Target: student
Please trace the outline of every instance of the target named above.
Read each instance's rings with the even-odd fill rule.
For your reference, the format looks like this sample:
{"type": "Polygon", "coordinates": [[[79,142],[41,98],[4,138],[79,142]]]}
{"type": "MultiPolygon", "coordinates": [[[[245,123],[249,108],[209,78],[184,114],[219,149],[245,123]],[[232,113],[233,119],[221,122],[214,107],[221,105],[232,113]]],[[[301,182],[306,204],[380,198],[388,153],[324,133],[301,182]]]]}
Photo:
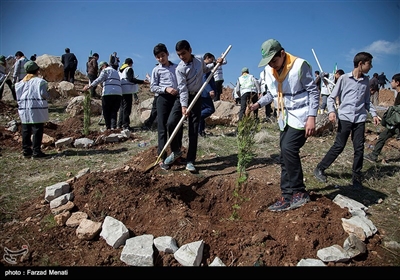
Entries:
{"type": "MultiPolygon", "coordinates": [[[[224,58],[221,64],[216,70],[213,77],[214,77],[216,89],[215,95],[213,99],[215,101],[221,100],[220,99],[221,94],[222,96],[223,88],[223,84],[224,80],[223,73],[222,65],[226,65],[227,63],[227,62],[226,58],[224,58]]],[[[213,62],[215,65],[215,56],[211,54],[213,57],[213,62]]],[[[208,54],[210,54],[209,52],[208,54]]]]}
{"type": "MultiPolygon", "coordinates": [[[[154,47],[153,52],[154,55],[159,64],[154,67],[151,74],[150,91],[158,95],[156,103],[158,134],[158,154],[160,154],[168,141],[168,137],[172,134],[176,127],[182,117],[182,112],[179,99],[178,84],[177,86],[176,71],[177,65],[169,61],[169,53],[165,44],[159,43],[154,47]]],[[[181,156],[182,137],[183,133],[183,127],[181,127],[175,136],[171,141],[170,147],[172,152],[176,157],[181,156]]],[[[159,163],[160,168],[167,170],[171,167],[164,163],[167,156],[164,152],[159,163]]]]}
{"type": "MultiPolygon", "coordinates": [[[[215,107],[213,102],[217,89],[216,82],[213,75],[201,94],[201,117],[199,127],[199,136],[206,137],[205,128],[206,123],[205,119],[212,115],[215,111],[215,107]]],[[[212,54],[206,53],[203,57],[204,61],[207,65],[213,62],[215,58],[212,54]]],[[[203,74],[203,84],[207,80],[211,72],[203,74]]]]}
{"type": "MultiPolygon", "coordinates": [[[[398,136],[400,132],[400,123],[390,128],[385,127],[384,131],[382,131],[379,135],[378,141],[377,142],[373,150],[370,154],[365,155],[364,158],[371,162],[377,162],[379,154],[380,154],[383,147],[387,140],[396,134],[396,130],[397,132],[398,136]]],[[[391,86],[392,89],[396,90],[397,94],[394,104],[394,106],[396,106],[400,105],[400,73],[397,73],[392,77],[391,86]]],[[[396,140],[400,140],[399,135],[396,140]]]]}
{"type": "Polygon", "coordinates": [[[261,49],[262,59],[258,67],[265,66],[265,81],[267,93],[263,96],[255,103],[249,107],[253,111],[274,101],[276,105],[277,109],[278,122],[280,130],[280,149],[281,177],[280,181],[281,197],[278,201],[267,208],[271,211],[284,211],[297,208],[305,204],[311,200],[305,186],[302,166],[299,153],[301,148],[305,143],[307,138],[315,133],[315,121],[319,104],[319,92],[313,78],[311,67],[308,62],[285,51],[285,50],[277,40],[273,39],[269,39],[262,44],[261,49]]]}
{"type": "MultiPolygon", "coordinates": [[[[277,116],[276,111],[276,106],[273,110],[272,107],[272,103],[268,103],[270,104],[265,105],[265,115],[266,117],[265,122],[273,122],[275,121],[277,116]]],[[[267,91],[266,85],[264,80],[265,74],[265,68],[264,70],[260,72],[260,79],[259,79],[261,95],[260,93],[259,98],[261,98],[261,96],[265,95],[267,91]]]]}
{"type": "Polygon", "coordinates": [[[20,81],[24,78],[26,74],[26,69],[25,71],[24,64],[29,61],[28,60],[24,55],[24,53],[20,51],[17,51],[15,55],[16,61],[14,65],[13,76],[13,84],[14,84],[20,81]]]}
{"type": "Polygon", "coordinates": [[[133,100],[134,94],[138,91],[137,89],[139,84],[149,84],[149,82],[145,80],[136,79],[134,75],[134,71],[132,67],[133,66],[133,62],[132,58],[126,58],[123,65],[120,68],[118,73],[120,77],[121,83],[122,95],[121,102],[119,110],[119,116],[118,120],[117,127],[127,130],[131,130],[130,123],[130,116],[132,109],[133,100]]]}
{"type": "Polygon", "coordinates": [[[378,73],[374,73],[372,78],[369,83],[371,95],[372,103],[375,105],[373,106],[378,106],[379,102],[379,88],[378,73]]]}
{"type": "Polygon", "coordinates": [[[24,68],[27,74],[22,81],[18,82],[15,84],[18,106],[18,111],[22,125],[22,141],[23,157],[44,158],[48,156],[48,155],[42,152],[41,148],[44,130],[44,124],[49,120],[48,105],[47,99],[50,97],[47,91],[48,83],[43,79],[38,77],[39,67],[34,61],[29,61],[24,64],[24,68]]]}
{"type": "Polygon", "coordinates": [[[320,86],[321,102],[319,110],[319,111],[322,115],[325,111],[327,107],[327,101],[328,97],[331,92],[331,85],[332,85],[328,80],[332,81],[334,79],[333,75],[331,75],[328,73],[321,72],[320,76],[321,74],[320,81],[321,79],[320,86]]]}
{"type": "MultiPolygon", "coordinates": [[[[202,86],[203,82],[203,74],[208,72],[211,70],[204,62],[202,58],[194,56],[192,53],[192,49],[188,41],[182,40],[177,42],[175,49],[177,54],[181,60],[177,67],[176,71],[182,114],[183,116],[188,117],[188,127],[189,145],[188,145],[186,170],[192,172],[196,172],[196,169],[194,165],[196,159],[197,151],[199,125],[201,117],[201,98],[198,98],[196,102],[191,109],[189,113],[187,110],[188,106],[194,99],[196,95],[202,86]]],[[[173,152],[166,158],[165,163],[169,165],[173,163],[177,158],[181,156],[181,151],[177,152],[173,152]]],[[[221,63],[223,58],[218,58],[216,63],[221,63]]]]}
{"type": "Polygon", "coordinates": [[[116,129],[117,125],[117,121],[118,111],[120,107],[122,95],[121,83],[120,78],[118,72],[104,61],[99,63],[100,76],[89,85],[84,85],[83,92],[94,87],[101,83],[103,88],[102,95],[102,105],[103,115],[107,131],[111,129],[111,130],[116,129]]]}
{"type": "Polygon", "coordinates": [[[340,77],[328,98],[328,105],[329,119],[332,123],[336,121],[336,113],[338,116],[338,127],[336,137],[334,143],[322,160],[318,164],[314,171],[314,175],[320,182],[327,182],[327,177],[324,171],[332,164],[345,148],[350,133],[353,144],[354,154],[352,172],[352,184],[355,189],[362,189],[361,176],[361,170],[363,165],[365,122],[367,118],[367,111],[371,114],[375,125],[379,125],[379,120],[375,109],[371,101],[370,96],[369,78],[366,75],[372,67],[372,62],[373,56],[369,53],[365,52],[361,52],[356,54],[353,60],[354,68],[351,72],[344,74],[340,77]],[[340,101],[337,114],[334,105],[337,97],[340,101]]]}
{"type": "MultiPolygon", "coordinates": [[[[260,88],[260,84],[253,75],[249,74],[249,69],[246,67],[242,67],[241,75],[238,79],[236,86],[236,91],[240,93],[240,101],[239,122],[243,117],[249,102],[256,103],[259,98],[261,92],[260,88]]],[[[255,119],[258,119],[258,108],[254,112],[255,119]]]]}

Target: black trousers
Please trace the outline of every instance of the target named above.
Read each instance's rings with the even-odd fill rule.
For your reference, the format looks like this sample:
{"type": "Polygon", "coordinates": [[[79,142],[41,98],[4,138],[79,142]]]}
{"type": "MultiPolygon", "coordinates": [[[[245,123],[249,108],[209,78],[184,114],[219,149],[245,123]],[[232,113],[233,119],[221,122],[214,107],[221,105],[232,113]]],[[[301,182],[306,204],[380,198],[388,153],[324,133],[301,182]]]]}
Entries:
{"type": "Polygon", "coordinates": [[[306,139],[304,130],[298,130],[286,125],[285,130],[280,132],[280,147],[281,151],[280,154],[281,176],[281,180],[280,184],[282,195],[285,199],[290,200],[294,194],[301,192],[305,192],[306,190],[303,179],[303,171],[301,162],[300,157],[300,149],[305,143],[306,139]]]}
{"type": "Polygon", "coordinates": [[[11,80],[9,79],[7,79],[4,84],[0,89],[0,100],[2,99],[4,90],[4,85],[7,84],[9,88],[10,89],[14,100],[16,100],[16,92],[11,80]]]}
{"type": "Polygon", "coordinates": [[[365,138],[364,134],[365,132],[365,122],[356,123],[348,122],[350,121],[339,120],[337,134],[333,145],[321,161],[317,166],[319,168],[323,170],[327,169],[336,159],[341,153],[344,149],[346,145],[348,138],[351,133],[351,139],[353,143],[353,147],[354,151],[353,159],[352,174],[353,180],[360,180],[361,172],[363,166],[364,146],[365,138]]]}
{"type": "Polygon", "coordinates": [[[220,97],[222,93],[223,89],[223,84],[224,80],[217,80],[219,81],[215,81],[216,90],[214,98],[214,101],[216,101],[220,100],[220,97]]]}
{"type": "MultiPolygon", "coordinates": [[[[199,98],[193,106],[189,114],[188,123],[188,135],[189,141],[187,155],[187,159],[186,157],[187,162],[191,162],[194,164],[196,159],[197,153],[198,137],[199,127],[201,119],[201,108],[202,98],[199,98]]],[[[193,102],[195,95],[193,95],[189,94],[189,97],[188,106],[193,102]]]]}
{"type": "Polygon", "coordinates": [[[43,137],[44,129],[44,123],[38,123],[34,124],[22,124],[22,146],[24,154],[37,154],[41,152],[41,146],[43,137]],[[32,137],[33,135],[32,140],[31,139],[31,135],[32,137]]]}
{"type": "Polygon", "coordinates": [[[119,117],[117,126],[121,128],[128,129],[129,129],[130,125],[130,115],[132,110],[133,94],[123,94],[121,99],[119,111],[119,117]]]}
{"type": "MultiPolygon", "coordinates": [[[[168,94],[162,94],[158,96],[156,105],[157,115],[158,139],[158,156],[165,146],[169,138],[172,134],[182,117],[182,112],[179,97],[168,94]]],[[[172,152],[177,152],[181,150],[182,145],[183,129],[182,125],[177,132],[175,136],[171,141],[170,146],[172,152]]],[[[167,153],[163,153],[161,157],[163,161],[167,158],[167,153]]]]}
{"type": "Polygon", "coordinates": [[[115,129],[117,125],[117,117],[121,102],[121,95],[103,95],[102,98],[102,105],[103,115],[106,127],[106,129],[115,129]]]}
{"type": "MultiPolygon", "coordinates": [[[[255,103],[258,101],[258,94],[254,92],[249,92],[242,94],[240,100],[240,104],[239,119],[240,121],[243,117],[246,111],[246,109],[250,102],[255,103]]],[[[255,117],[257,118],[258,116],[258,109],[254,111],[253,112],[255,117]]]]}
{"type": "Polygon", "coordinates": [[[76,69],[66,68],[64,70],[64,81],[68,81],[69,82],[74,83],[74,77],[76,69]]]}

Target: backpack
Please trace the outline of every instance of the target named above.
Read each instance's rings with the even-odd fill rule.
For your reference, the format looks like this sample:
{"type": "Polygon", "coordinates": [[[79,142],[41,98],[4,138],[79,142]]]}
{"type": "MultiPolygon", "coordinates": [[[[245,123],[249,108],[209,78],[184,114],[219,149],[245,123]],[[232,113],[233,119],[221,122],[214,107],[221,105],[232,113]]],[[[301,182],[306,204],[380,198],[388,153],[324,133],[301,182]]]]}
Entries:
{"type": "Polygon", "coordinates": [[[384,114],[381,121],[382,126],[384,126],[389,129],[393,129],[395,126],[400,125],[400,105],[395,105],[397,106],[390,106],[384,114]]]}

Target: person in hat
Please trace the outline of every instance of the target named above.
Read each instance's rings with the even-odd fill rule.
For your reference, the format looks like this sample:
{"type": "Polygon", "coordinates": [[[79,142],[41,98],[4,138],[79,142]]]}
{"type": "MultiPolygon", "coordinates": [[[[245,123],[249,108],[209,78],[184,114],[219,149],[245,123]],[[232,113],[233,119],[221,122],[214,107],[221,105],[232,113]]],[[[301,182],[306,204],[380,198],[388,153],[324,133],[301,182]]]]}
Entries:
{"type": "Polygon", "coordinates": [[[11,74],[11,72],[8,72],[7,74],[7,64],[5,56],[1,55],[0,56],[0,101],[3,97],[4,85],[7,84],[9,88],[10,89],[14,100],[16,100],[16,96],[15,89],[12,83],[11,79],[9,79],[9,74],[11,74]]]}
{"type": "Polygon", "coordinates": [[[24,68],[27,73],[23,80],[16,83],[15,85],[18,107],[18,112],[21,120],[22,128],[22,139],[23,157],[43,158],[49,156],[41,151],[41,147],[44,130],[44,125],[49,119],[48,104],[47,99],[49,98],[49,94],[47,90],[48,85],[47,81],[39,77],[38,78],[39,66],[33,61],[29,61],[24,64],[24,68]],[[33,134],[32,140],[30,139],[33,134]]]}
{"type": "Polygon", "coordinates": [[[315,83],[311,66],[306,60],[295,56],[286,51],[276,39],[270,39],[261,44],[261,52],[262,58],[259,64],[259,68],[265,66],[265,74],[264,81],[267,93],[249,107],[251,110],[255,110],[274,101],[275,108],[277,108],[277,115],[280,132],[280,152],[281,176],[280,180],[281,198],[267,208],[271,211],[283,211],[297,208],[305,204],[311,200],[305,186],[302,166],[300,158],[300,150],[305,143],[307,138],[315,133],[315,126],[319,103],[319,92],[315,83]]]}
{"type": "MultiPolygon", "coordinates": [[[[239,121],[242,119],[246,111],[246,109],[250,101],[253,103],[257,102],[259,96],[261,92],[260,84],[253,75],[249,74],[249,70],[247,67],[243,67],[241,71],[241,75],[238,80],[236,84],[236,90],[240,95],[240,102],[239,121]]],[[[254,112],[255,119],[258,118],[258,111],[257,108],[254,112]]]]}
{"type": "Polygon", "coordinates": [[[99,64],[99,69],[100,73],[97,79],[93,81],[90,85],[85,85],[82,91],[86,91],[96,86],[101,83],[103,88],[102,95],[102,105],[103,115],[106,127],[107,130],[116,129],[117,125],[117,121],[118,113],[120,107],[122,95],[122,91],[120,77],[117,70],[113,69],[106,61],[101,61],[99,64]]]}
{"type": "Polygon", "coordinates": [[[139,84],[149,84],[149,81],[145,80],[142,80],[135,78],[133,67],[132,67],[134,62],[132,58],[126,58],[124,63],[119,69],[119,74],[121,82],[122,93],[122,97],[119,112],[119,116],[117,125],[119,128],[126,129],[130,130],[130,116],[132,109],[133,100],[134,94],[138,92],[139,84]]]}

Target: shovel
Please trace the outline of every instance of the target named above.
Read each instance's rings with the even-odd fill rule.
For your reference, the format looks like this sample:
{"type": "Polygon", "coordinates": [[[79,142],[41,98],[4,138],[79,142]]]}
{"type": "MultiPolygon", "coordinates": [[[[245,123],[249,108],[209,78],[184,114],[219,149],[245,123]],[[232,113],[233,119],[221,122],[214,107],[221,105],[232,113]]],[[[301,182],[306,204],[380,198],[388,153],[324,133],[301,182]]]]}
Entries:
{"type": "MultiPolygon", "coordinates": [[[[148,172],[149,171],[159,163],[163,154],[174,138],[181,127],[186,117],[187,116],[183,115],[178,124],[174,130],[166,143],[163,148],[155,162],[151,164],[146,167],[144,173],[148,172]]],[[[189,113],[196,102],[200,96],[202,92],[209,82],[213,75],[217,69],[221,64],[222,63],[217,63],[211,71],[211,73],[201,87],[190,104],[187,109],[187,113],[189,113]]],[[[230,50],[231,49],[231,45],[229,45],[225,52],[221,55],[222,60],[224,59],[230,50]]]]}

